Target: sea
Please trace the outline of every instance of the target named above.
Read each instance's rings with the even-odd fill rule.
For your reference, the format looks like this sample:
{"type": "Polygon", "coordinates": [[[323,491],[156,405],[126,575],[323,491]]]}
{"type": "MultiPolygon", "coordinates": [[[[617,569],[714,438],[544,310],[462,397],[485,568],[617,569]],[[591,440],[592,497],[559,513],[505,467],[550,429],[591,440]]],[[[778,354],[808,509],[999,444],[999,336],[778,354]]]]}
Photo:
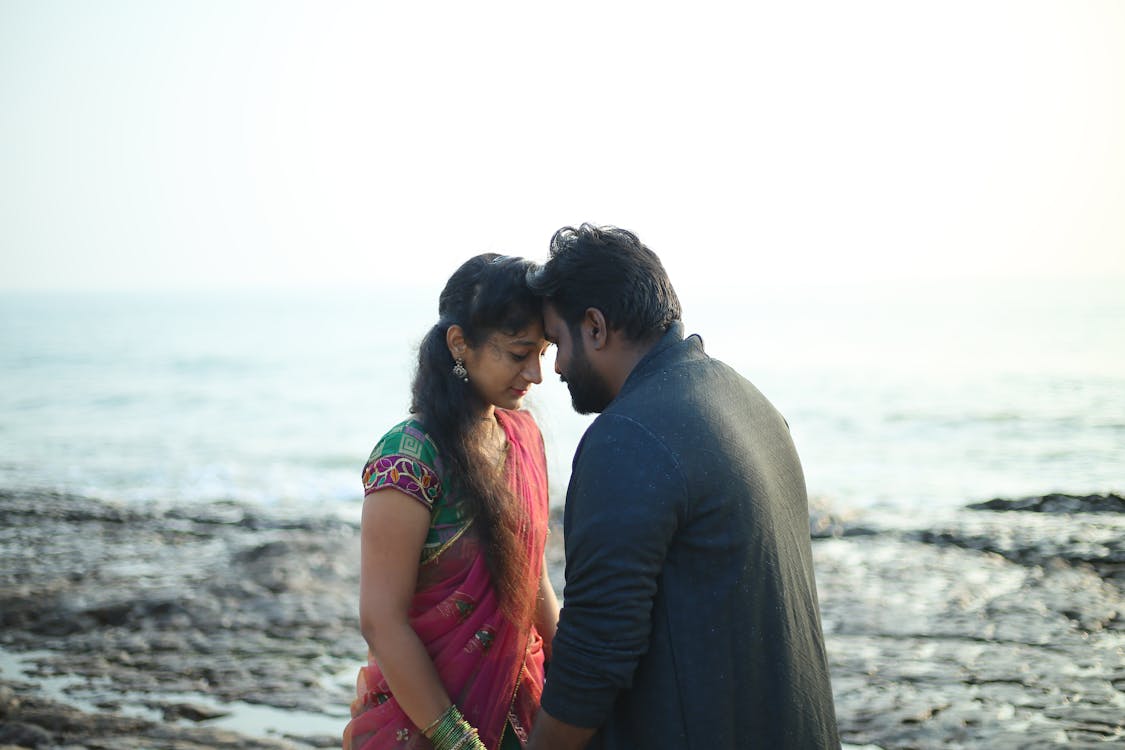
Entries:
{"type": "MultiPolygon", "coordinates": [[[[54,491],[124,503],[173,504],[239,501],[288,512],[358,516],[362,498],[360,470],[381,433],[406,416],[418,341],[436,320],[437,287],[408,289],[0,292],[0,491],[54,491]]],[[[886,509],[911,514],[958,507],[974,501],[1060,492],[1079,494],[1125,492],[1125,281],[1103,279],[1018,281],[997,280],[880,282],[781,287],[732,286],[730,280],[680,289],[687,332],[701,334],[708,352],[736,368],[768,396],[790,424],[814,502],[843,510],[886,509]]],[[[543,429],[549,457],[552,504],[562,506],[573,451],[592,418],[574,414],[547,352],[543,381],[526,400],[543,429]]]]}

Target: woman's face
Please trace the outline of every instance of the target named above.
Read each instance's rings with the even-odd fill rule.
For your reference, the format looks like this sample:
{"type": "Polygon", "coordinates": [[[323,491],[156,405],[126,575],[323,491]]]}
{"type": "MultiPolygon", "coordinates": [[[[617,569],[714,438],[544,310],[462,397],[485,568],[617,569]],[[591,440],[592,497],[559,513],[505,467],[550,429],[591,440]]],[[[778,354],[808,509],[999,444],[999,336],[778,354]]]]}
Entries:
{"type": "Polygon", "coordinates": [[[464,358],[470,384],[487,403],[506,409],[518,409],[531,386],[542,382],[541,360],[549,345],[545,338],[542,324],[537,321],[513,335],[502,332],[494,332],[480,347],[466,347],[464,358]]]}

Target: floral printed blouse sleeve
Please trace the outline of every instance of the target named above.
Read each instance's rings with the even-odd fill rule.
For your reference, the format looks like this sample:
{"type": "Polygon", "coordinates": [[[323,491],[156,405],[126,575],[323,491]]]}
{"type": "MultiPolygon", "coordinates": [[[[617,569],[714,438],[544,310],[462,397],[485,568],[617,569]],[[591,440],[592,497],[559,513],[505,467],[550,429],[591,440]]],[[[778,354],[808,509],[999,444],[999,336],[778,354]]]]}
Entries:
{"type": "Polygon", "coordinates": [[[363,470],[364,497],[382,489],[389,488],[398,489],[418,501],[431,511],[442,495],[442,487],[439,475],[440,466],[436,446],[415,420],[406,420],[393,428],[382,437],[373,450],[363,470]]]}

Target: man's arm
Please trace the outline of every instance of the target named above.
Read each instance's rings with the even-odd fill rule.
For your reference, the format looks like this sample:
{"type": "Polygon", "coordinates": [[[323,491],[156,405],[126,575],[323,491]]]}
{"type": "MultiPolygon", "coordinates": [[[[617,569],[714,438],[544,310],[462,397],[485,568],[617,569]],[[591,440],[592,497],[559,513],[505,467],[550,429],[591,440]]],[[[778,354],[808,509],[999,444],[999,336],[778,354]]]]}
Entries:
{"type": "Polygon", "coordinates": [[[541,708],[537,715],[534,728],[531,734],[527,750],[581,750],[586,747],[596,730],[579,727],[557,720],[541,708]]]}
{"type": "Polygon", "coordinates": [[[540,714],[546,725],[542,748],[583,747],[596,729],[608,720],[620,690],[630,688],[639,659],[648,651],[652,625],[652,609],[665,559],[676,529],[687,486],[678,465],[665,446],[640,423],[624,416],[603,414],[582,440],[567,496],[565,541],[566,555],[566,587],[540,714]]]}

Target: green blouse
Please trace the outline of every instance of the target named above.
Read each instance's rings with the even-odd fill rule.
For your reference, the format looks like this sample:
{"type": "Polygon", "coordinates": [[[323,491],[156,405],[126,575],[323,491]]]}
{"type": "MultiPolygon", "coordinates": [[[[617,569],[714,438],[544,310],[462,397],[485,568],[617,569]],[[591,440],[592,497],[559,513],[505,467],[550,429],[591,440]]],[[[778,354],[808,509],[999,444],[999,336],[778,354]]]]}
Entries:
{"type": "Polygon", "coordinates": [[[389,486],[397,489],[418,501],[430,511],[431,525],[422,552],[422,563],[435,559],[458,539],[471,526],[472,520],[467,505],[457,492],[454,483],[442,480],[443,466],[436,446],[419,421],[410,418],[394,426],[376,444],[363,470],[363,480],[365,496],[389,486]]]}

